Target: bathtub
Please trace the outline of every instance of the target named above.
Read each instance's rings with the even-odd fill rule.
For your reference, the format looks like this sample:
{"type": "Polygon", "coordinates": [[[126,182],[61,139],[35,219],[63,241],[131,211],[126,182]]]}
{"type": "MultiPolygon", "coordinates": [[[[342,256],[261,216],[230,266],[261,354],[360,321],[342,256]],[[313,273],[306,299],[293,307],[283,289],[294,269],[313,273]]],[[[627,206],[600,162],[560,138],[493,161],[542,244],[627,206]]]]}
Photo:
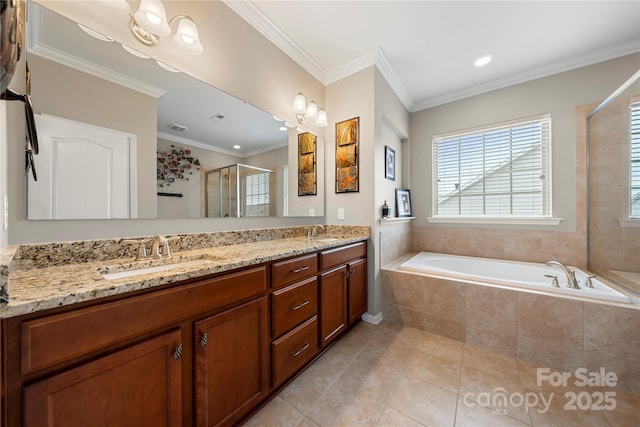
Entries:
{"type": "Polygon", "coordinates": [[[607,301],[627,303],[632,302],[627,296],[608,286],[596,278],[592,278],[593,288],[585,288],[587,274],[583,271],[570,266],[570,270],[574,270],[580,285],[581,289],[568,288],[566,275],[560,268],[543,264],[492,259],[434,253],[422,252],[401,264],[400,269],[415,271],[442,278],[472,281],[504,286],[511,288],[521,288],[557,294],[607,301]],[[552,275],[557,276],[560,287],[551,286],[552,279],[544,275],[552,275]]]}

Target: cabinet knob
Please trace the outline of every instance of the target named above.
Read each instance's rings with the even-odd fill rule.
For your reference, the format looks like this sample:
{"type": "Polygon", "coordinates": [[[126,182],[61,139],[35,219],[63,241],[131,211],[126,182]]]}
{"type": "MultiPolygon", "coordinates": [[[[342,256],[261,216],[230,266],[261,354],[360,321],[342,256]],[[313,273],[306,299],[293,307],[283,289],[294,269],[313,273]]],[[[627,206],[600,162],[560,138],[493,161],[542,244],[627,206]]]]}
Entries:
{"type": "Polygon", "coordinates": [[[290,352],[291,356],[296,357],[302,353],[310,347],[309,343],[307,343],[305,342],[302,348],[295,352],[290,352]]]}
{"type": "Polygon", "coordinates": [[[175,360],[177,361],[181,358],[183,351],[183,345],[180,343],[176,349],[174,355],[175,360]]]}
{"type": "Polygon", "coordinates": [[[309,300],[305,300],[305,301],[301,303],[296,306],[292,306],[289,308],[293,311],[296,311],[305,306],[309,304],[309,300]]]}
{"type": "Polygon", "coordinates": [[[202,348],[205,349],[206,349],[208,341],[208,336],[206,332],[205,332],[202,337],[200,343],[202,348]]]}

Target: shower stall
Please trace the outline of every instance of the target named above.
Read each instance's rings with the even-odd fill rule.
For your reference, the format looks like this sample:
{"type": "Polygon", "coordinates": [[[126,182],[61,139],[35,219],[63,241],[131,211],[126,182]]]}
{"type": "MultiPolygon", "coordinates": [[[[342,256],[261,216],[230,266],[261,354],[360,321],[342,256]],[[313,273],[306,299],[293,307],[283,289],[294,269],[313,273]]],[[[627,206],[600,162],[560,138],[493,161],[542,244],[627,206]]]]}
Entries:
{"type": "Polygon", "coordinates": [[[210,170],[205,172],[205,216],[211,218],[271,216],[275,214],[275,197],[271,197],[275,192],[275,173],[271,170],[238,163],[210,170]]]}
{"type": "Polygon", "coordinates": [[[640,295],[640,70],[587,115],[588,233],[588,257],[589,269],[616,282],[640,295]]]}

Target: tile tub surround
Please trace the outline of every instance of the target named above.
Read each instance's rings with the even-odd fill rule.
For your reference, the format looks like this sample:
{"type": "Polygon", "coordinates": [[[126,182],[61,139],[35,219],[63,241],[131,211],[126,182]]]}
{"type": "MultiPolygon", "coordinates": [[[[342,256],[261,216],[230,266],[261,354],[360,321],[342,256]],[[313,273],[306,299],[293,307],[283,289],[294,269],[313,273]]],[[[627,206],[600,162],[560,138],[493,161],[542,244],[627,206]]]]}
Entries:
{"type": "Polygon", "coordinates": [[[551,296],[539,293],[430,277],[425,275],[396,269],[399,264],[411,256],[406,256],[381,270],[382,309],[384,321],[417,328],[512,357],[563,370],[573,370],[584,367],[594,371],[603,366],[619,375],[619,388],[640,392],[640,363],[636,355],[640,352],[640,305],[636,299],[634,305],[604,304],[551,296]]]}
{"type": "Polygon", "coordinates": [[[308,241],[306,237],[309,226],[285,228],[177,235],[180,239],[172,244],[174,259],[135,262],[135,248],[119,239],[57,243],[38,245],[24,245],[4,251],[5,268],[1,270],[7,272],[3,288],[8,293],[9,303],[0,305],[0,319],[56,307],[124,293],[234,269],[368,239],[371,229],[367,226],[325,226],[325,234],[319,234],[319,238],[332,236],[338,239],[331,242],[308,241]],[[202,265],[173,269],[162,272],[141,275],[107,281],[99,273],[114,266],[124,269],[144,263],[145,268],[150,262],[155,264],[198,259],[206,260],[202,265]],[[14,253],[10,262],[8,252],[14,253]]]}

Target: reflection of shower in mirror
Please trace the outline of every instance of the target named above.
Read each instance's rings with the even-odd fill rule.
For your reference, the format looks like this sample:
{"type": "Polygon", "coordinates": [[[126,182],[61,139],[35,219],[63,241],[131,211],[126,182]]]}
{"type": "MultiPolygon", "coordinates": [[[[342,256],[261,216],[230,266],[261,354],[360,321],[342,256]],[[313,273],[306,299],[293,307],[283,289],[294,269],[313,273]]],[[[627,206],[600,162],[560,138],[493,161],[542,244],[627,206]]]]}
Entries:
{"type": "Polygon", "coordinates": [[[240,217],[270,216],[274,215],[276,208],[275,204],[276,198],[271,196],[276,193],[276,173],[272,170],[238,163],[210,170],[205,172],[205,216],[209,218],[240,217]]]}

